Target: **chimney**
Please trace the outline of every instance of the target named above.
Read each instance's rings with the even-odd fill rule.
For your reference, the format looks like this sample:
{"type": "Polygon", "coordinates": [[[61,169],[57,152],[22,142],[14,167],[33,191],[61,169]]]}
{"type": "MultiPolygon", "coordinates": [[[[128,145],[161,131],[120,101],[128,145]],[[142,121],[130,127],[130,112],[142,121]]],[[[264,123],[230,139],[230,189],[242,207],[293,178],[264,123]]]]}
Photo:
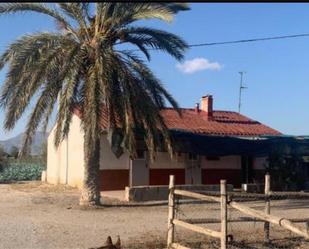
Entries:
{"type": "Polygon", "coordinates": [[[206,95],[201,98],[201,110],[205,112],[208,117],[212,117],[213,115],[213,99],[212,95],[206,95]]]}
{"type": "Polygon", "coordinates": [[[196,103],[195,110],[196,113],[199,113],[200,112],[199,103],[196,103]]]}

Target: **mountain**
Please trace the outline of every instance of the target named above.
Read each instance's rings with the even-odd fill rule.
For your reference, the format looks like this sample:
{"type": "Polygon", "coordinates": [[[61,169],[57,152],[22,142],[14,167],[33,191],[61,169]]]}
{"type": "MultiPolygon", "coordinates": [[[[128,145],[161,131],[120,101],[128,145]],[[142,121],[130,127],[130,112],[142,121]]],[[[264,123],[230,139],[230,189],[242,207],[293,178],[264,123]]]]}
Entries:
{"type": "MultiPolygon", "coordinates": [[[[42,145],[47,139],[48,133],[38,132],[37,131],[33,138],[33,142],[31,148],[31,153],[32,155],[36,155],[40,154],[42,149],[42,145]]],[[[24,133],[22,133],[12,138],[6,140],[0,141],[0,146],[2,146],[5,152],[9,153],[12,147],[15,146],[18,148],[20,148],[23,140],[24,133]]]]}

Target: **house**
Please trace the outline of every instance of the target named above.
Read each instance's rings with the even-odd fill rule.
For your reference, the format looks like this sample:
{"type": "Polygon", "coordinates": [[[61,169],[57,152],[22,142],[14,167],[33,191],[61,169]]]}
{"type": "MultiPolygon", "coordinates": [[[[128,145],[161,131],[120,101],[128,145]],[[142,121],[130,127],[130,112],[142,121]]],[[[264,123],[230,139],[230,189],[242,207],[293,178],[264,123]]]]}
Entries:
{"type": "MultiPolygon", "coordinates": [[[[166,185],[170,174],[175,175],[176,184],[217,184],[220,179],[224,179],[238,187],[243,183],[251,182],[259,176],[263,175],[267,161],[265,156],[257,156],[253,153],[244,155],[240,153],[230,154],[233,152],[219,153],[194,153],[194,151],[180,149],[172,159],[167,152],[159,152],[154,162],[148,161],[147,152],[139,149],[137,159],[131,160],[127,151],[118,158],[112,152],[106,136],[103,132],[101,141],[100,162],[100,190],[116,190],[123,189],[127,186],[154,185],[166,185]]],[[[182,117],[179,116],[175,110],[168,108],[161,110],[161,114],[169,130],[190,134],[201,135],[200,139],[207,141],[221,141],[216,148],[221,148],[234,138],[243,141],[249,141],[262,136],[281,136],[280,132],[236,112],[213,110],[213,99],[211,95],[202,97],[200,105],[198,104],[193,108],[182,108],[182,117]]],[[[83,177],[83,133],[80,126],[80,115],[77,110],[73,116],[70,132],[67,137],[56,150],[53,143],[55,128],[49,133],[48,142],[47,181],[55,184],[62,183],[81,188],[83,177]]],[[[103,119],[102,126],[103,131],[107,126],[107,121],[103,119]]],[[[230,144],[229,148],[234,150],[238,147],[230,144]]],[[[184,142],[191,143],[188,135],[184,142]]],[[[208,147],[212,148],[211,143],[208,147]]]]}

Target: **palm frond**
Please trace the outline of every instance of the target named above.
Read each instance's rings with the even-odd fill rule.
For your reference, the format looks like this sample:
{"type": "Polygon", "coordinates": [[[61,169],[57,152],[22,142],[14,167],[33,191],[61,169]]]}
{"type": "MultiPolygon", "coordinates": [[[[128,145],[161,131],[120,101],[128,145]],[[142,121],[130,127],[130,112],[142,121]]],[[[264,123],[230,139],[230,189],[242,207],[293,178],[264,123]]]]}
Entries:
{"type": "Polygon", "coordinates": [[[136,21],[144,19],[159,19],[163,21],[170,22],[173,20],[174,15],[180,11],[187,10],[190,8],[185,4],[171,3],[149,2],[145,3],[137,2],[135,3],[114,3],[110,5],[106,5],[101,8],[101,12],[104,12],[102,23],[108,22],[110,24],[114,27],[121,27],[129,24],[136,21]]]}
{"type": "Polygon", "coordinates": [[[75,3],[78,4],[79,4],[81,9],[82,9],[82,12],[85,19],[86,17],[88,21],[91,22],[93,18],[93,17],[90,11],[90,3],[88,2],[84,2],[80,3],[75,3]]]}
{"type": "Polygon", "coordinates": [[[78,106],[81,116],[82,128],[84,132],[85,146],[85,154],[90,158],[98,152],[97,147],[101,132],[101,123],[103,119],[107,124],[107,129],[112,140],[118,139],[117,146],[125,146],[134,158],[139,145],[138,140],[144,140],[153,160],[155,153],[165,147],[170,153],[172,149],[172,141],[169,131],[160,114],[160,110],[165,107],[166,101],[178,111],[178,104],[156,76],[152,72],[147,64],[134,52],[113,50],[117,43],[128,43],[136,46],[149,61],[150,59],[149,49],[155,48],[167,53],[178,60],[182,59],[187,46],[186,42],[179,37],[171,33],[151,28],[130,26],[134,21],[153,18],[165,21],[171,21],[177,12],[189,9],[186,4],[172,3],[135,3],[97,2],[94,15],[90,13],[90,3],[78,3],[58,3],[53,7],[40,3],[16,3],[0,4],[0,14],[24,12],[34,12],[49,15],[61,24],[62,30],[58,33],[38,33],[24,36],[12,43],[3,53],[0,57],[0,70],[7,66],[8,70],[1,90],[0,105],[6,112],[4,125],[6,129],[12,129],[25,112],[30,102],[35,105],[28,119],[23,147],[25,152],[30,144],[34,133],[41,125],[46,128],[58,98],[59,102],[59,108],[56,119],[56,130],[54,142],[56,146],[68,135],[74,109],[78,106]]]}
{"type": "Polygon", "coordinates": [[[129,27],[131,28],[122,29],[119,33],[119,37],[122,43],[126,42],[135,44],[137,43],[147,47],[158,49],[166,52],[174,57],[178,60],[183,59],[183,55],[188,46],[186,42],[178,36],[175,35],[169,32],[164,31],[151,28],[141,27],[129,27]]]}
{"type": "Polygon", "coordinates": [[[81,51],[76,54],[72,51],[70,64],[68,65],[69,69],[68,70],[64,70],[65,74],[64,83],[65,81],[62,91],[60,92],[59,107],[59,111],[57,117],[57,123],[55,139],[55,144],[57,147],[62,140],[66,138],[69,132],[72,118],[74,112],[74,108],[76,108],[76,98],[79,86],[80,86],[80,77],[82,61],[80,57],[81,55],[81,51]]]}
{"type": "Polygon", "coordinates": [[[152,72],[144,62],[137,57],[132,54],[132,53],[124,51],[123,51],[119,53],[123,55],[128,59],[124,59],[131,70],[131,71],[136,73],[138,78],[145,84],[145,88],[149,90],[151,93],[153,100],[157,105],[159,108],[163,108],[165,105],[163,99],[164,97],[172,106],[172,107],[176,109],[181,116],[181,114],[180,109],[177,102],[172,96],[165,88],[160,81],[152,72]]]}
{"type": "Polygon", "coordinates": [[[174,15],[180,11],[188,10],[190,9],[187,4],[181,3],[139,3],[141,4],[137,4],[130,11],[134,13],[132,16],[133,21],[134,20],[147,19],[160,19],[164,21],[171,22],[173,19],[174,15]]]}
{"type": "Polygon", "coordinates": [[[26,36],[19,41],[19,43],[25,46],[19,46],[19,52],[11,58],[11,66],[7,75],[7,79],[3,87],[0,102],[2,106],[6,107],[8,113],[5,120],[5,127],[8,129],[12,129],[17,121],[21,116],[25,109],[28,105],[30,100],[34,95],[40,86],[44,84],[46,80],[46,76],[52,71],[54,73],[53,78],[56,75],[59,64],[55,71],[50,67],[55,67],[57,63],[63,59],[62,48],[56,45],[60,43],[70,46],[73,46],[72,40],[60,39],[61,37],[43,33],[42,34],[38,34],[31,37],[26,36]]]}
{"type": "Polygon", "coordinates": [[[31,12],[31,11],[43,14],[45,14],[56,19],[57,21],[61,23],[66,30],[75,35],[76,35],[76,33],[64,16],[60,14],[57,10],[49,8],[48,6],[42,3],[3,3],[1,4],[0,5],[0,15],[3,14],[15,13],[20,12],[31,12]]]}
{"type": "Polygon", "coordinates": [[[42,127],[41,131],[46,134],[47,130],[51,116],[54,110],[57,100],[57,98],[55,98],[53,102],[52,100],[51,102],[47,108],[45,109],[47,109],[42,119],[42,127]]]}
{"type": "Polygon", "coordinates": [[[28,151],[30,146],[32,142],[32,139],[42,120],[42,118],[45,114],[45,119],[49,113],[50,116],[51,111],[49,110],[52,110],[55,104],[57,98],[58,92],[59,92],[61,88],[61,84],[58,83],[57,85],[53,84],[50,84],[45,87],[42,91],[38,100],[34,108],[31,113],[27,123],[26,130],[23,137],[23,141],[21,149],[21,155],[23,155],[28,151]]]}
{"type": "Polygon", "coordinates": [[[55,146],[58,146],[62,140],[66,137],[69,131],[69,126],[75,105],[74,104],[76,96],[75,95],[79,85],[79,81],[76,79],[80,72],[80,67],[81,61],[79,57],[81,53],[80,49],[77,45],[69,51],[65,57],[66,64],[64,62],[57,79],[55,80],[61,82],[62,88],[60,95],[59,112],[58,110],[56,121],[56,129],[54,141],[55,146]]]}
{"type": "Polygon", "coordinates": [[[90,34],[89,36],[87,25],[84,14],[83,9],[81,4],[77,3],[58,3],[58,4],[62,11],[74,20],[77,21],[80,26],[81,30],[82,28],[83,33],[85,33],[88,40],[90,39],[90,34]]]}
{"type": "Polygon", "coordinates": [[[123,92],[120,99],[116,100],[123,104],[123,112],[120,114],[124,115],[122,126],[124,130],[126,144],[133,156],[136,149],[136,140],[141,130],[145,130],[142,133],[146,142],[148,150],[153,159],[158,148],[162,148],[161,144],[163,135],[163,141],[167,143],[167,148],[171,148],[169,133],[160,115],[160,107],[154,100],[154,92],[149,90],[150,89],[149,85],[145,83],[144,79],[138,77],[134,72],[121,57],[117,57],[118,62],[114,62],[112,63],[118,67],[117,73],[118,72],[119,83],[121,84],[121,88],[123,92]]]}

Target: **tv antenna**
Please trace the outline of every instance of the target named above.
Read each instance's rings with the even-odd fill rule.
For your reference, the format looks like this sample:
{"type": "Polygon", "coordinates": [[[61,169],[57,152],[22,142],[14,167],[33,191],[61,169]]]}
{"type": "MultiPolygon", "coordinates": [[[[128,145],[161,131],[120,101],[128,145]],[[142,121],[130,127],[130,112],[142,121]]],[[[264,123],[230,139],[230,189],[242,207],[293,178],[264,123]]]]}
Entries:
{"type": "Polygon", "coordinates": [[[243,75],[247,72],[242,71],[238,73],[240,74],[240,80],[239,95],[239,100],[238,107],[238,111],[240,114],[241,107],[242,91],[245,89],[247,89],[247,87],[243,85],[243,75]]]}

